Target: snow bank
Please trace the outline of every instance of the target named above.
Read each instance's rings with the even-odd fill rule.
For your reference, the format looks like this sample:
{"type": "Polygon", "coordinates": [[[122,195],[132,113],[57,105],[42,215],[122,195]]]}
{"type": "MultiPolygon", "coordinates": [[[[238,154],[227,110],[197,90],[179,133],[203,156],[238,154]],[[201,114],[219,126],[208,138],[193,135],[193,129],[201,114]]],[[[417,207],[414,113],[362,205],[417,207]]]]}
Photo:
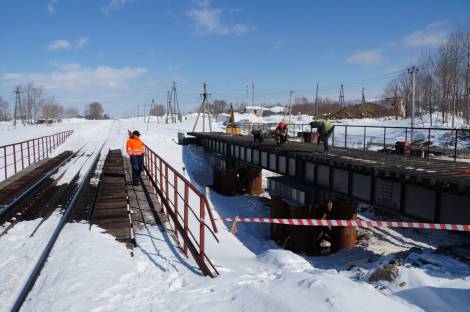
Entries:
{"type": "MultiPolygon", "coordinates": [[[[402,244],[399,240],[386,243],[379,239],[370,242],[372,246],[356,248],[327,257],[303,257],[281,249],[269,239],[269,226],[254,224],[239,224],[236,236],[228,231],[228,225],[218,222],[220,244],[209,242],[206,251],[221,273],[219,277],[212,279],[201,276],[193,261],[184,258],[167,234],[157,226],[148,226],[136,233],[137,246],[132,257],[127,249],[97,227],[79,223],[67,224],[22,311],[268,311],[423,311],[444,311],[461,310],[470,303],[469,295],[470,281],[469,266],[445,256],[435,254],[424,245],[424,254],[410,255],[404,260],[415,265],[400,267],[398,280],[387,284],[369,284],[365,278],[370,271],[409,247],[403,245],[399,251],[389,246],[402,244]],[[371,258],[361,269],[348,271],[343,258],[360,259],[366,256],[371,258]]],[[[189,116],[182,124],[158,124],[153,120],[149,125],[142,119],[121,120],[109,146],[122,147],[129,130],[138,129],[142,134],[142,140],[182,172],[202,190],[211,183],[212,173],[205,154],[200,147],[177,145],[177,131],[191,131],[195,116],[189,116]]],[[[215,216],[256,216],[269,214],[266,200],[250,196],[225,197],[210,191],[209,197],[214,207],[215,216]]],[[[7,265],[16,266],[13,262],[0,262],[0,273],[7,265]]],[[[110,127],[105,124],[97,125],[103,133],[110,127]]],[[[85,128],[81,128],[83,140],[89,135],[85,128]]],[[[213,123],[214,129],[222,130],[221,124],[213,123]]],[[[416,245],[408,234],[404,233],[410,240],[408,245],[416,245]]],[[[8,245],[1,238],[0,244],[8,245]]],[[[16,249],[8,249],[13,255],[16,249]]],[[[6,280],[2,276],[0,285],[6,280]]]]}

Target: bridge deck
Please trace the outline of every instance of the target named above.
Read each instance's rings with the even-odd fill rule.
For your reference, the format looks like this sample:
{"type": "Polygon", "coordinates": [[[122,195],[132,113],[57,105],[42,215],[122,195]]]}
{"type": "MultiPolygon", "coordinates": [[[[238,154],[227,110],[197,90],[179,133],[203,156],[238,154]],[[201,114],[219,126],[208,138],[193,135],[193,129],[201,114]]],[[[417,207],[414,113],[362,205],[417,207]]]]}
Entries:
{"type": "Polygon", "coordinates": [[[332,147],[328,154],[323,153],[321,145],[298,142],[287,142],[279,146],[275,144],[274,140],[267,140],[263,143],[254,142],[252,136],[236,136],[223,133],[196,133],[187,133],[199,139],[205,139],[214,140],[246,147],[252,149],[303,160],[309,160],[313,162],[360,172],[404,180],[430,186],[438,186],[442,189],[460,193],[465,193],[470,197],[470,163],[444,160],[412,157],[374,152],[332,147]]]}

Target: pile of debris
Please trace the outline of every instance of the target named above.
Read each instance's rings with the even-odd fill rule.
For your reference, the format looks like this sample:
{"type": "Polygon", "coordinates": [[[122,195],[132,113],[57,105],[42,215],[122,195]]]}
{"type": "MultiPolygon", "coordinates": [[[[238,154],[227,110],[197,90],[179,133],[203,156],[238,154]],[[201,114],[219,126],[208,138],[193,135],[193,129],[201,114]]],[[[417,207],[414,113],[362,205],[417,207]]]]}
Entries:
{"type": "Polygon", "coordinates": [[[360,104],[346,107],[342,109],[335,113],[330,114],[328,118],[331,119],[350,119],[371,118],[377,118],[396,115],[393,109],[389,109],[383,106],[373,103],[366,103],[364,104],[360,104]]]}

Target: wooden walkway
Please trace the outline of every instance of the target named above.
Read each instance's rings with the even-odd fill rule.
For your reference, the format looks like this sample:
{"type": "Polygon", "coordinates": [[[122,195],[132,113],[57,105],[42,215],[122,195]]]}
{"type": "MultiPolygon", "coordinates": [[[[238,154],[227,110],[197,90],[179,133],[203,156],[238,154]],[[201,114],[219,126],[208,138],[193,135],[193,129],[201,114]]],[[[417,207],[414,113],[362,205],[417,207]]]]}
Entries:
{"type": "Polygon", "coordinates": [[[158,201],[157,196],[152,186],[145,173],[142,173],[142,178],[143,186],[133,186],[132,181],[130,162],[129,158],[125,157],[123,160],[126,182],[126,186],[129,202],[131,217],[135,231],[143,229],[147,225],[152,226],[158,224],[166,225],[167,219],[158,201]]]}

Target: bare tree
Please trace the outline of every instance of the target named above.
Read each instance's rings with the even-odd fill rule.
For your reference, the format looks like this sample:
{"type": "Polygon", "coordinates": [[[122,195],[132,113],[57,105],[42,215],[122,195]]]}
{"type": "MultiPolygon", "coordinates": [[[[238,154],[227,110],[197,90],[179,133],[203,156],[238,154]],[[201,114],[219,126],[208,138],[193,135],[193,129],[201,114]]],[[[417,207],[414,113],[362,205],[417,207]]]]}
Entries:
{"type": "MultiPolygon", "coordinates": [[[[419,117],[424,113],[438,116],[444,122],[455,126],[456,118],[461,117],[465,118],[467,124],[470,124],[470,22],[466,26],[460,27],[455,31],[449,34],[446,41],[434,51],[427,51],[420,56],[415,64],[419,70],[416,76],[416,95],[417,113],[419,117]],[[438,115],[434,113],[439,111],[438,115]]],[[[387,85],[384,91],[384,97],[389,97],[393,91],[392,86],[397,86],[399,97],[407,99],[407,103],[411,103],[410,99],[411,95],[411,76],[404,70],[400,75],[387,85]]]]}
{"type": "Polygon", "coordinates": [[[22,87],[23,92],[21,112],[26,122],[31,124],[35,122],[37,119],[38,114],[41,109],[41,105],[44,103],[45,99],[43,98],[44,92],[43,88],[41,86],[37,86],[32,83],[28,83],[26,86],[22,87]]]}
{"type": "Polygon", "coordinates": [[[1,121],[5,121],[8,120],[8,102],[5,100],[0,96],[0,119],[1,121]]]}
{"type": "Polygon", "coordinates": [[[73,107],[70,107],[66,109],[65,108],[64,115],[67,118],[75,118],[79,117],[79,112],[77,108],[73,107]]]}
{"type": "Polygon", "coordinates": [[[153,107],[152,107],[150,111],[150,115],[154,116],[158,116],[160,117],[165,115],[166,111],[165,106],[161,104],[158,104],[153,107]]]}
{"type": "Polygon", "coordinates": [[[93,102],[87,106],[87,108],[85,111],[85,118],[88,119],[96,120],[103,119],[104,110],[102,104],[98,102],[93,102]]]}
{"type": "Polygon", "coordinates": [[[210,105],[209,103],[209,108],[210,112],[216,116],[218,115],[226,112],[228,108],[227,102],[224,100],[214,100],[210,105]]]}
{"type": "Polygon", "coordinates": [[[63,113],[63,106],[55,102],[54,98],[50,98],[52,99],[46,99],[41,106],[41,114],[44,119],[58,119],[56,120],[62,119],[63,113]]]}

